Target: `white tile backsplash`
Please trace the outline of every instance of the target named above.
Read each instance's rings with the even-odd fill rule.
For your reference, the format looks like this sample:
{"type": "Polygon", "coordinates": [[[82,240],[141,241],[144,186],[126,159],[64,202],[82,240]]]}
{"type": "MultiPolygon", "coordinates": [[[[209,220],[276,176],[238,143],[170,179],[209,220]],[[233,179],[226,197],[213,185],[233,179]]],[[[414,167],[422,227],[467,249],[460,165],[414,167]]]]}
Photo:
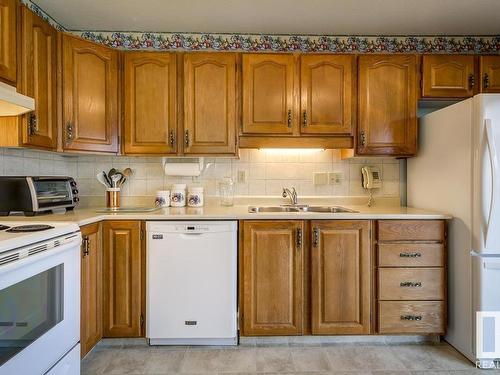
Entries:
{"type": "Polygon", "coordinates": [[[302,151],[292,150],[276,151],[251,149],[240,150],[240,159],[220,158],[205,158],[206,167],[201,176],[193,178],[187,177],[166,177],[163,172],[161,157],[140,157],[85,155],[68,156],[55,153],[30,150],[0,148],[0,175],[70,175],[76,179],[82,196],[91,195],[104,195],[104,188],[95,178],[96,174],[102,171],[107,171],[112,167],[120,170],[129,167],[133,170],[133,175],[125,185],[121,195],[132,196],[154,195],[157,190],[168,189],[172,183],[184,183],[191,185],[204,186],[206,195],[217,195],[217,182],[222,178],[229,176],[235,181],[235,190],[237,195],[280,196],[283,187],[295,186],[300,196],[366,196],[367,192],[361,188],[361,166],[368,165],[380,167],[384,186],[374,193],[378,196],[400,197],[400,161],[388,158],[369,158],[341,160],[339,150],[312,150],[302,151]],[[313,172],[339,172],[343,174],[340,185],[313,185],[313,172]],[[237,183],[238,171],[245,171],[246,181],[237,183]]]}

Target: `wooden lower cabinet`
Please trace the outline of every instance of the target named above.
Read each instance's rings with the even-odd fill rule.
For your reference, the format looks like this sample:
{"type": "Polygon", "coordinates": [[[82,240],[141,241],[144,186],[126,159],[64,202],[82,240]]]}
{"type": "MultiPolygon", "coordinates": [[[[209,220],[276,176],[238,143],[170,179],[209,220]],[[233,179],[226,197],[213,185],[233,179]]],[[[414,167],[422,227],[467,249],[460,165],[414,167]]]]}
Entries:
{"type": "Polygon", "coordinates": [[[248,336],[257,335],[298,335],[302,334],[303,316],[303,268],[304,248],[303,241],[304,221],[268,221],[245,221],[239,229],[244,231],[240,235],[240,302],[242,306],[242,335],[248,336]]]}
{"type": "Polygon", "coordinates": [[[144,318],[143,307],[144,284],[143,280],[144,264],[142,252],[141,221],[105,221],[103,227],[103,337],[139,337],[143,335],[144,318]]]}
{"type": "Polygon", "coordinates": [[[446,327],[446,222],[441,220],[382,220],[377,222],[377,281],[378,333],[383,334],[403,333],[408,334],[445,334],[446,327]]]}
{"type": "Polygon", "coordinates": [[[81,227],[82,240],[81,267],[81,326],[80,335],[81,357],[83,357],[99,342],[102,337],[102,241],[99,222],[81,227]]]}
{"type": "Polygon", "coordinates": [[[311,326],[313,334],[370,334],[371,288],[371,260],[370,221],[334,220],[311,221],[312,234],[311,267],[311,326]]]}

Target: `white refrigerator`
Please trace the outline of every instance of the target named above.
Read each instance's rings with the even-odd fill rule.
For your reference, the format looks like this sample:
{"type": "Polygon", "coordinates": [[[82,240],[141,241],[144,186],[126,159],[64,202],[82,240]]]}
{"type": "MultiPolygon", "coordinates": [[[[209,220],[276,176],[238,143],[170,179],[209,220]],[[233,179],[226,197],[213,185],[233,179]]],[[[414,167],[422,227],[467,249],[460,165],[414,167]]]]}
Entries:
{"type": "Polygon", "coordinates": [[[476,343],[476,311],[500,311],[500,108],[500,94],[481,94],[421,117],[419,125],[419,152],[417,157],[407,160],[407,182],[408,206],[441,211],[453,216],[448,227],[448,324],[446,340],[474,363],[478,358],[477,353],[487,351],[480,358],[496,358],[500,347],[500,319],[488,321],[481,331],[484,335],[481,342],[476,343]]]}

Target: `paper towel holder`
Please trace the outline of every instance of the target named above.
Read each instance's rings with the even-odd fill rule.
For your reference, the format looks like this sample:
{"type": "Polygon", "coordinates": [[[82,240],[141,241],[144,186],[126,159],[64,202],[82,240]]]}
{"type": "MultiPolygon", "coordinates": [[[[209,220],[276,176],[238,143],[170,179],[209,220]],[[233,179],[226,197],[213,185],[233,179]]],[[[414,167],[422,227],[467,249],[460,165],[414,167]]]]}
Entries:
{"type": "Polygon", "coordinates": [[[188,176],[196,177],[200,175],[204,168],[204,157],[162,157],[162,163],[165,175],[170,176],[188,176]]]}

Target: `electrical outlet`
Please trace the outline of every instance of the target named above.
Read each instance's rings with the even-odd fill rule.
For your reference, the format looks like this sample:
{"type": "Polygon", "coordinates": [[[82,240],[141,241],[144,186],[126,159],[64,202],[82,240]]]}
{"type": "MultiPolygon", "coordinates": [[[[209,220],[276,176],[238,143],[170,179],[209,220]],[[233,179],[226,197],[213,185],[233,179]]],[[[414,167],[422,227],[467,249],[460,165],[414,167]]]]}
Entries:
{"type": "Polygon", "coordinates": [[[326,172],[317,172],[313,173],[313,181],[314,185],[327,185],[328,183],[328,173],[326,172]]]}
{"type": "Polygon", "coordinates": [[[344,179],[344,174],[340,172],[329,172],[328,175],[328,180],[330,185],[339,185],[341,184],[343,179],[344,179]]]}
{"type": "Polygon", "coordinates": [[[238,170],[237,178],[237,182],[240,183],[246,183],[246,171],[244,170],[238,170]]]}

